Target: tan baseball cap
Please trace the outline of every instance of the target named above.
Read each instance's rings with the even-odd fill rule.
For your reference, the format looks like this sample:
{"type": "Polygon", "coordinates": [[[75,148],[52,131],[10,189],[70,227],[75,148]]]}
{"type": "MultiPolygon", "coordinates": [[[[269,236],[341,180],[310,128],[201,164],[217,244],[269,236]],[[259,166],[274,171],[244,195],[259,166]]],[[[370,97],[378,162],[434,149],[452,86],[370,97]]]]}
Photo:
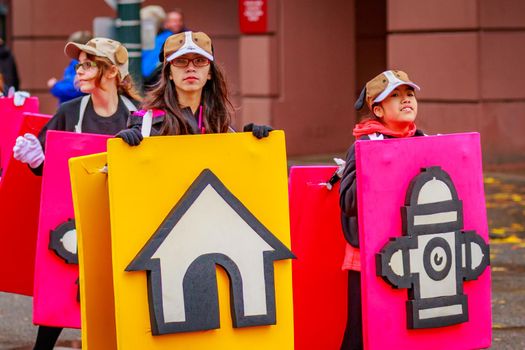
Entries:
{"type": "Polygon", "coordinates": [[[167,62],[169,62],[176,58],[189,53],[194,53],[202,55],[212,61],[214,60],[211,38],[206,34],[202,32],[194,32],[188,31],[173,35],[167,38],[164,45],[164,56],[167,62]]]}
{"type": "Polygon", "coordinates": [[[368,107],[372,112],[372,106],[376,103],[383,101],[394,89],[401,85],[407,85],[412,87],[417,90],[420,90],[419,86],[412,82],[405,72],[398,70],[387,70],[377,76],[368,82],[362,91],[354,105],[355,109],[360,110],[366,102],[368,107]]]}
{"type": "Polygon", "coordinates": [[[393,90],[402,85],[408,85],[419,91],[420,87],[411,81],[405,72],[398,70],[388,70],[376,76],[366,84],[366,102],[370,109],[372,109],[373,104],[383,101],[393,90]]]}
{"type": "Polygon", "coordinates": [[[122,79],[126,77],[129,73],[129,67],[128,52],[126,48],[118,41],[106,38],[99,37],[97,38],[93,38],[84,45],[73,42],[70,42],[66,44],[64,51],[67,56],[73,59],[78,59],[81,52],[84,52],[99,57],[103,57],[109,59],[112,63],[118,67],[122,79]]]}

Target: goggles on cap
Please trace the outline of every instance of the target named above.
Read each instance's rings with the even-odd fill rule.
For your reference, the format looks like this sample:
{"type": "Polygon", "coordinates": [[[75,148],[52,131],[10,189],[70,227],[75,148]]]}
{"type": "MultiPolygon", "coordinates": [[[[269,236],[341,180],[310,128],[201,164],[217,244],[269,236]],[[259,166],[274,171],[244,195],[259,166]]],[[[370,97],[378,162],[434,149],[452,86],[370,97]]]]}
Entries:
{"type": "Polygon", "coordinates": [[[388,70],[378,75],[368,82],[361,92],[359,97],[354,106],[356,110],[360,110],[364,105],[366,103],[371,111],[373,105],[382,101],[394,90],[401,85],[406,85],[410,86],[416,90],[420,90],[419,86],[411,81],[405,72],[397,70],[388,70]]]}

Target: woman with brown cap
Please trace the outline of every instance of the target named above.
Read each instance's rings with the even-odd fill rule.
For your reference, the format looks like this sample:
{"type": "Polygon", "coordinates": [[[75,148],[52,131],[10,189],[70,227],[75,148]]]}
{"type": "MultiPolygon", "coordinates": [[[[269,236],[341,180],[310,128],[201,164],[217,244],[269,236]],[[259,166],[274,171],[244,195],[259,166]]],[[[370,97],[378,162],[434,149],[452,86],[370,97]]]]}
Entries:
{"type": "MultiPolygon", "coordinates": [[[[140,100],[128,71],[128,53],[125,47],[117,41],[105,38],[95,38],[84,44],[69,42],[65,47],[66,56],[79,61],[76,67],[76,79],[80,90],[88,95],[63,103],[55,114],[38,135],[26,134],[17,138],[13,151],[16,159],[28,164],[35,174],[41,175],[44,161],[44,148],[47,131],[52,130],[70,131],[78,133],[114,134],[126,127],[130,113],[136,110],[136,101],[140,100]]],[[[63,328],[40,326],[34,350],[52,350],[63,328]]]]}
{"type": "Polygon", "coordinates": [[[135,111],[137,102],[141,99],[136,91],[131,77],[128,71],[128,53],[125,47],[117,41],[105,38],[95,38],[83,45],[78,43],[70,42],[64,47],[66,55],[79,61],[76,67],[76,80],[80,90],[88,95],[71,100],[61,105],[56,113],[39,134],[38,139],[33,134],[26,134],[17,138],[16,144],[13,150],[15,158],[29,165],[37,175],[41,175],[44,153],[43,151],[47,130],[73,131],[79,133],[114,134],[126,127],[130,112],[135,111]]]}
{"type": "MultiPolygon", "coordinates": [[[[152,124],[151,135],[178,135],[189,134],[222,133],[231,131],[231,113],[233,109],[229,99],[225,78],[220,68],[215,62],[211,39],[205,33],[188,31],[173,35],[166,40],[163,51],[164,59],[160,81],[148,94],[143,105],[144,110],[134,113],[130,118],[129,129],[122,131],[116,135],[132,146],[140,144],[142,137],[141,126],[144,115],[152,115],[152,124]]],[[[251,131],[258,138],[266,137],[272,129],[267,126],[249,124],[245,127],[245,131],[251,131]]]]}

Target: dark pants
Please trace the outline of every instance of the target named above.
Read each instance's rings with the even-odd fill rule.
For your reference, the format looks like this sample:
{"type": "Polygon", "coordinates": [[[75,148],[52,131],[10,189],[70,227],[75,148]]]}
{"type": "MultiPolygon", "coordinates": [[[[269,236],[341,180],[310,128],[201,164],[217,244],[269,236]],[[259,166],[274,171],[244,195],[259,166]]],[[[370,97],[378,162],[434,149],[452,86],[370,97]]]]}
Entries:
{"type": "Polygon", "coordinates": [[[58,338],[63,328],[55,327],[43,326],[39,326],[38,331],[37,338],[33,350],[51,350],[53,349],[58,338]]]}
{"type": "Polygon", "coordinates": [[[347,315],[348,313],[347,323],[341,347],[341,350],[363,350],[362,321],[361,292],[360,272],[349,270],[348,273],[348,306],[347,315]]]}

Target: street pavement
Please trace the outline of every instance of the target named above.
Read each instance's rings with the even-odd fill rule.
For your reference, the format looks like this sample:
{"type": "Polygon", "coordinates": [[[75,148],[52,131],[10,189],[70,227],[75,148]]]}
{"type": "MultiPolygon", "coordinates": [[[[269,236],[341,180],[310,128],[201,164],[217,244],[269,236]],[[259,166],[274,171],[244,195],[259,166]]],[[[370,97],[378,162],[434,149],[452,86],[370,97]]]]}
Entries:
{"type": "MultiPolygon", "coordinates": [[[[525,172],[516,174],[485,173],[485,187],[491,244],[492,296],[493,322],[493,339],[491,349],[498,350],[508,350],[525,349],[525,281],[525,172]]],[[[31,345],[35,338],[37,329],[31,322],[32,314],[32,298],[12,294],[0,293],[0,350],[31,350],[31,345]]],[[[57,349],[80,348],[80,331],[68,329],[62,332],[57,349]]],[[[308,160],[296,161],[293,164],[317,163],[317,158],[308,160]]]]}
{"type": "MultiPolygon", "coordinates": [[[[30,297],[13,294],[4,293],[0,293],[0,350],[30,350],[33,343],[36,338],[37,327],[32,324],[32,298],[30,297]]],[[[61,334],[60,341],[58,345],[65,345],[70,346],[75,344],[75,340],[80,348],[80,330],[65,329],[61,334]]]]}
{"type": "Polygon", "coordinates": [[[525,349],[525,288],[525,174],[485,174],[485,187],[487,202],[487,208],[491,242],[492,297],[493,321],[493,344],[491,349],[525,349]]]}

